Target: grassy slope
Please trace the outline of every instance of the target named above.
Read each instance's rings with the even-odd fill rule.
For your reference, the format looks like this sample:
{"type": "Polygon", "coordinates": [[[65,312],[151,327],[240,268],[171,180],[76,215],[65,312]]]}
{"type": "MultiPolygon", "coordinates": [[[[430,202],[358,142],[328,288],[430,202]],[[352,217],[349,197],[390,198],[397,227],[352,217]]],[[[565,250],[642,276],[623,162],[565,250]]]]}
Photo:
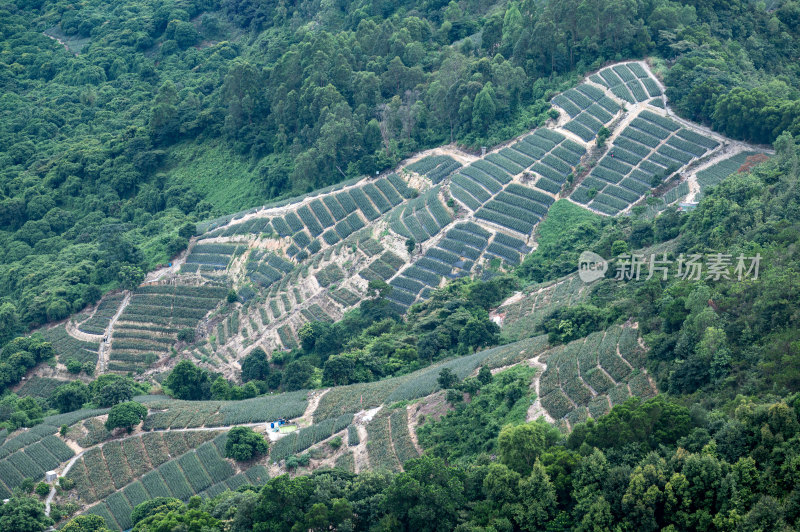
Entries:
{"type": "Polygon", "coordinates": [[[184,142],[170,149],[169,169],[166,173],[171,182],[187,184],[205,199],[213,205],[213,212],[217,214],[230,213],[265,203],[268,199],[265,191],[258,187],[258,177],[253,168],[246,159],[227,148],[222,141],[215,139],[200,143],[192,142],[184,142]]]}
{"type": "Polygon", "coordinates": [[[537,227],[535,234],[536,240],[539,246],[548,245],[558,245],[562,241],[565,231],[569,231],[579,224],[584,222],[591,223],[600,223],[603,217],[581,206],[575,204],[565,199],[561,199],[554,203],[549,210],[547,215],[537,227]]]}

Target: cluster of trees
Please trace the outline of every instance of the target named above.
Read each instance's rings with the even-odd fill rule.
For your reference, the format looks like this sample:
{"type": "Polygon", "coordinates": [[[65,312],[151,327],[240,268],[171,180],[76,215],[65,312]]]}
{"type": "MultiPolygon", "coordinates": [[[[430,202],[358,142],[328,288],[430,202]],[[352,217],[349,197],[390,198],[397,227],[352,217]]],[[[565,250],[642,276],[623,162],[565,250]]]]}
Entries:
{"type": "Polygon", "coordinates": [[[798,49],[800,33],[800,4],[794,0],[783,0],[768,9],[754,8],[743,1],[719,2],[693,2],[692,16],[678,31],[668,30],[661,32],[663,42],[657,49],[663,57],[677,61],[666,73],[667,95],[671,103],[684,117],[708,124],[726,135],[759,143],[771,143],[784,131],[800,135],[800,93],[797,89],[800,71],[795,61],[787,61],[798,49]]]}
{"type": "Polygon", "coordinates": [[[111,432],[118,428],[123,428],[129,433],[132,431],[133,427],[138,425],[146,419],[148,412],[147,407],[135,401],[127,401],[113,406],[109,412],[105,427],[107,431],[111,432]]]}
{"type": "Polygon", "coordinates": [[[255,459],[265,455],[268,451],[269,446],[263,435],[259,434],[249,427],[234,427],[228,432],[225,447],[225,456],[238,461],[247,461],[255,459]]]}
{"type": "Polygon", "coordinates": [[[44,417],[51,414],[71,412],[85,407],[94,408],[105,408],[129,401],[136,395],[147,393],[149,385],[145,383],[139,383],[128,377],[112,374],[104,374],[87,384],[79,380],[66,382],[58,386],[47,397],[21,396],[8,391],[0,397],[0,429],[5,428],[12,431],[22,427],[30,427],[42,422],[44,417]]]}

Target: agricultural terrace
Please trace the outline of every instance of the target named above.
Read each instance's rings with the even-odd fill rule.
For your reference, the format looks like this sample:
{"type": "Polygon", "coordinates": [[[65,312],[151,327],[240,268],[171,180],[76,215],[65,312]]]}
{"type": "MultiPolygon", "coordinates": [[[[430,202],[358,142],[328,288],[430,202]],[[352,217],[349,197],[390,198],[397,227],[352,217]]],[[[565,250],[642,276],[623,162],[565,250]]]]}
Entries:
{"type": "Polygon", "coordinates": [[[547,348],[547,336],[539,336],[510,344],[481,351],[473,354],[438,363],[409,374],[368,383],[361,383],[333,388],[324,395],[314,413],[315,423],[345,414],[357,412],[400,401],[417,399],[431,394],[440,389],[437,380],[442,369],[449,368],[462,380],[484,365],[493,368],[505,366],[535,357],[547,348]]]}
{"type": "Polygon", "coordinates": [[[211,284],[196,286],[173,284],[154,284],[142,286],[136,290],[121,315],[110,339],[111,347],[108,370],[124,372],[144,370],[161,358],[168,355],[171,347],[177,341],[177,333],[182,329],[195,329],[204,317],[219,304],[228,291],[227,286],[211,284]]]}
{"type": "Polygon", "coordinates": [[[548,283],[532,285],[491,313],[502,326],[502,336],[510,340],[517,340],[530,336],[531,331],[540,330],[543,320],[557,309],[577,304],[588,296],[588,285],[582,281],[576,274],[572,274],[556,281],[548,283]]]}
{"type": "Polygon", "coordinates": [[[91,342],[78,339],[69,334],[64,324],[52,327],[43,329],[39,331],[46,340],[52,344],[59,362],[65,364],[72,359],[82,364],[88,362],[96,365],[98,358],[99,342],[91,342]]]}
{"type": "Polygon", "coordinates": [[[111,320],[117,311],[124,298],[124,294],[118,293],[105,296],[100,302],[88,318],[77,325],[78,330],[85,333],[95,335],[103,335],[111,320]]]}
{"type": "Polygon", "coordinates": [[[708,188],[718,184],[727,177],[735,173],[747,171],[751,166],[768,158],[764,153],[752,151],[742,151],[728,158],[722,160],[697,172],[696,175],[697,182],[702,193],[708,188]]]}
{"type": "Polygon", "coordinates": [[[270,477],[264,465],[243,466],[223,457],[227,433],[218,434],[211,432],[185,432],[151,433],[110,442],[86,451],[70,470],[68,477],[74,480],[83,503],[93,504],[85,513],[99,515],[105,519],[107,526],[118,531],[132,528],[131,514],[136,505],[157,497],[174,497],[184,501],[193,496],[212,497],[228,489],[233,490],[245,484],[263,484],[270,477]]]}
{"type": "MultiPolygon", "coordinates": [[[[207,498],[248,483],[261,484],[269,478],[268,468],[276,474],[287,470],[290,457],[308,456],[317,457],[308,468],[336,465],[351,470],[378,470],[399,471],[407,461],[420,455],[411,433],[405,402],[427,397],[440,390],[438,379],[441,369],[450,368],[460,380],[475,373],[479,367],[502,368],[521,363],[547,366],[543,373],[535,372],[543,409],[566,427],[583,418],[599,415],[631,395],[650,397],[656,390],[642,368],[645,353],[634,326],[616,326],[567,345],[549,348],[546,336],[538,336],[442,362],[400,377],[328,389],[313,405],[306,391],[269,395],[241,401],[180,401],[153,395],[134,398],[148,407],[149,414],[139,433],[115,439],[103,426],[103,411],[82,411],[49,418],[40,426],[2,442],[0,446],[0,469],[3,473],[0,490],[10,491],[26,478],[41,478],[46,469],[60,469],[67,460],[72,462],[66,476],[74,481],[85,513],[101,515],[113,529],[124,530],[131,527],[130,515],[135,505],[158,496],[175,497],[185,501],[196,494],[207,498]],[[300,429],[286,434],[274,434],[268,455],[252,463],[242,464],[223,457],[227,430],[234,425],[264,426],[278,418],[300,419],[300,429]],[[67,438],[78,443],[85,450],[78,456],[56,433],[62,424],[68,426],[67,438]],[[329,444],[334,436],[347,445],[339,449],[329,444]]],[[[542,289],[551,291],[551,299],[559,285],[569,286],[572,276],[542,289]]]]}
{"type": "Polygon", "coordinates": [[[542,406],[553,419],[565,421],[569,425],[584,421],[589,417],[596,418],[632,396],[647,398],[656,395],[656,387],[643,368],[645,361],[645,348],[639,343],[637,329],[628,325],[622,327],[614,326],[603,332],[594,333],[583,339],[550,349],[538,359],[547,366],[539,379],[539,391],[542,406]]]}
{"type": "MultiPolygon", "coordinates": [[[[389,304],[402,313],[451,279],[507,269],[521,263],[540,237],[537,228],[561,199],[587,208],[586,213],[613,215],[624,212],[663,185],[666,179],[723,148],[726,140],[670,119],[660,85],[644,63],[630,62],[606,67],[551,100],[561,117],[479,157],[450,155],[446,147],[381,176],[353,179],[322,190],[202,223],[183,264],[159,283],[138,288],[116,323],[109,347],[103,350],[110,371],[143,372],[175,349],[203,365],[227,375],[236,375],[239,359],[257,345],[268,351],[291,349],[299,344],[299,330],[310,321],[336,321],[366,297],[369,281],[380,280],[390,283],[389,304]],[[611,132],[602,148],[596,138],[602,127],[611,132]],[[232,304],[224,300],[231,287],[239,296],[232,304]],[[185,329],[191,330],[180,343],[177,334],[185,329]]],[[[526,327],[535,326],[549,307],[578,300],[582,291],[571,283],[560,283],[533,295],[533,300],[503,310],[507,337],[515,340],[526,327]]],[[[77,326],[90,335],[102,329],[115,307],[116,295],[77,326]]],[[[73,333],[52,329],[50,336],[62,335],[59,352],[88,359],[95,347],[63,339],[73,333]]],[[[689,193],[687,181],[668,188],[664,202],[651,200],[645,209],[654,213],[689,193]]],[[[709,181],[718,170],[708,169],[699,180],[709,181]]],[[[560,223],[578,223],[562,215],[560,223]]]]}
{"type": "Polygon", "coordinates": [[[70,459],[74,454],[73,450],[60,438],[55,435],[62,425],[73,425],[81,420],[106,413],[106,410],[80,410],[75,412],[46,417],[42,423],[10,436],[4,431],[0,431],[0,496],[7,498],[11,496],[11,492],[27,478],[37,481],[44,480],[45,472],[56,468],[62,463],[70,459]]]}
{"type": "Polygon", "coordinates": [[[614,140],[606,153],[570,196],[574,200],[604,214],[613,215],[625,210],[642,199],[645,194],[663,183],[665,179],[681,168],[719,146],[719,142],[682,127],[665,117],[645,109],[624,128],[614,140]]]}

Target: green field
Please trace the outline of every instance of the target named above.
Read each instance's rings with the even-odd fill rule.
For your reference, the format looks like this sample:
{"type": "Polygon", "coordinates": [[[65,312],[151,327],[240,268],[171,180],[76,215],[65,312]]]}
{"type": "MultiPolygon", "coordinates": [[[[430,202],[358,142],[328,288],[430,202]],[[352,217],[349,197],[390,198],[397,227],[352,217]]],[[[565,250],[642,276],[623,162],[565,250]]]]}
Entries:
{"type": "Polygon", "coordinates": [[[258,186],[258,174],[247,160],[233,152],[220,141],[200,144],[188,140],[172,149],[168,163],[169,169],[166,173],[171,182],[188,185],[213,205],[212,214],[220,214],[238,211],[263,204],[268,200],[267,191],[258,186]]]}

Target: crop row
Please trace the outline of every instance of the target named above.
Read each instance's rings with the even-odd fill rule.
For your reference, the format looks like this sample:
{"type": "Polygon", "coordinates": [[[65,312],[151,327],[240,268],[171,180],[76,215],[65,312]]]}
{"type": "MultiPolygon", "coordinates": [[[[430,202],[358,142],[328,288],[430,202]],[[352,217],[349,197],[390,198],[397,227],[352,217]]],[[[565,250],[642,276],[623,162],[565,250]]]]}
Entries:
{"type": "Polygon", "coordinates": [[[388,417],[383,416],[374,418],[367,426],[368,437],[367,444],[368,457],[370,465],[373,470],[377,470],[396,471],[400,470],[400,464],[392,448],[388,417]]]}
{"type": "Polygon", "coordinates": [[[594,139],[596,134],[590,129],[585,126],[576,120],[572,120],[564,124],[564,128],[570,131],[575,134],[583,140],[589,142],[594,139]]]}
{"type": "Polygon", "coordinates": [[[729,158],[723,160],[708,168],[697,173],[697,179],[702,189],[719,184],[724,179],[738,170],[745,162],[747,157],[752,155],[756,152],[742,152],[729,158]]]}
{"type": "Polygon", "coordinates": [[[501,185],[504,185],[511,181],[511,175],[500,167],[483,159],[478,159],[467,168],[476,168],[489,176],[501,185]]]}
{"type": "Polygon", "coordinates": [[[236,471],[220,455],[211,441],[202,445],[197,451],[188,452],[176,460],[164,463],[155,470],[148,473],[141,480],[129,484],[122,490],[112,494],[89,511],[107,518],[107,525],[124,530],[132,527],[131,514],[136,505],[156,497],[176,497],[184,501],[208,488],[215,482],[222,482],[232,477],[236,471]],[[214,470],[214,475],[209,473],[214,470]]]}
{"type": "Polygon", "coordinates": [[[574,119],[574,120],[578,122],[584,126],[596,135],[603,126],[603,123],[588,112],[583,112],[574,119]]]}
{"type": "Polygon", "coordinates": [[[98,355],[99,344],[86,342],[76,339],[68,334],[62,324],[48,329],[44,329],[40,332],[44,338],[52,344],[58,358],[62,363],[70,359],[82,363],[88,362],[97,363],[98,355]]]}
{"type": "Polygon", "coordinates": [[[352,421],[353,416],[350,412],[334,418],[330,418],[299,430],[289,434],[280,439],[272,445],[270,452],[270,459],[273,463],[277,463],[295,454],[303,451],[315,444],[325,440],[348,427],[352,421]]]}
{"type": "Polygon", "coordinates": [[[534,356],[543,350],[546,344],[546,336],[541,336],[477,352],[473,354],[438,363],[406,375],[390,378],[375,382],[354,384],[346,386],[335,387],[323,396],[314,415],[315,422],[320,420],[375,407],[385,403],[414,399],[432,394],[439,389],[438,380],[439,372],[444,368],[449,368],[460,378],[464,378],[481,366],[499,367],[511,364],[534,356]]]}
{"type": "Polygon", "coordinates": [[[460,224],[455,226],[447,233],[447,237],[456,240],[460,241],[477,249],[483,249],[488,243],[488,235],[477,234],[469,230],[467,224],[460,224]]]}
{"type": "Polygon", "coordinates": [[[457,174],[450,183],[450,192],[453,197],[468,208],[473,211],[477,210],[483,203],[489,199],[490,195],[475,183],[461,174],[457,174]],[[476,198],[475,194],[485,198],[484,201],[476,198]]]}
{"type": "Polygon", "coordinates": [[[499,167],[507,173],[511,175],[515,175],[521,173],[527,165],[519,164],[512,159],[507,157],[502,153],[491,153],[486,156],[485,160],[489,161],[499,167]]]}
{"type": "Polygon", "coordinates": [[[449,232],[447,237],[439,241],[438,245],[442,250],[458,255],[459,257],[463,256],[470,260],[477,260],[485,247],[484,244],[479,250],[463,242],[451,237],[449,232]]]}
{"type": "Polygon", "coordinates": [[[413,443],[408,428],[407,410],[404,408],[398,408],[390,414],[391,437],[394,450],[400,464],[403,465],[409,460],[419,457],[419,453],[413,443]]]}
{"type": "Polygon", "coordinates": [[[340,288],[335,290],[331,290],[328,294],[332,299],[343,306],[348,307],[358,304],[361,300],[360,296],[345,288],[340,288]]]}
{"type": "MultiPolygon", "coordinates": [[[[469,166],[465,167],[461,170],[461,174],[468,177],[473,181],[485,189],[490,194],[495,194],[501,190],[504,183],[496,179],[490,174],[485,171],[481,168],[477,166],[476,162],[469,166]]],[[[475,199],[481,199],[477,195],[475,199]]]]}
{"type": "Polygon", "coordinates": [[[492,242],[487,248],[486,252],[504,260],[513,265],[518,265],[520,262],[520,252],[496,242],[492,242]]]}
{"type": "Polygon", "coordinates": [[[528,199],[508,193],[504,191],[486,204],[486,208],[492,209],[509,216],[514,217],[519,217],[524,220],[529,218],[538,219],[545,215],[547,210],[539,204],[528,199]]]}
{"type": "Polygon", "coordinates": [[[116,312],[120,304],[124,297],[122,293],[104,297],[98,305],[91,317],[80,325],[79,329],[90,334],[103,334],[110,320],[116,312]]]}
{"type": "Polygon", "coordinates": [[[419,293],[425,285],[420,282],[416,280],[401,275],[394,278],[390,283],[391,286],[398,288],[415,295],[419,293]]]}
{"type": "MultiPolygon", "coordinates": [[[[506,213],[510,213],[510,207],[506,204],[502,204],[497,202],[488,204],[476,212],[476,217],[520,233],[526,235],[532,232],[534,225],[530,220],[532,216],[525,218],[520,218],[506,213]],[[503,208],[503,212],[499,211],[503,208]]],[[[539,218],[533,218],[537,223],[539,218]]]]}
{"type": "Polygon", "coordinates": [[[540,177],[536,182],[534,186],[538,189],[555,195],[559,193],[562,187],[562,185],[544,177],[540,177]]]}
{"type": "Polygon", "coordinates": [[[499,151],[499,155],[500,155],[510,160],[520,167],[524,168],[528,167],[535,162],[535,159],[521,152],[511,148],[507,147],[499,151]]]}

